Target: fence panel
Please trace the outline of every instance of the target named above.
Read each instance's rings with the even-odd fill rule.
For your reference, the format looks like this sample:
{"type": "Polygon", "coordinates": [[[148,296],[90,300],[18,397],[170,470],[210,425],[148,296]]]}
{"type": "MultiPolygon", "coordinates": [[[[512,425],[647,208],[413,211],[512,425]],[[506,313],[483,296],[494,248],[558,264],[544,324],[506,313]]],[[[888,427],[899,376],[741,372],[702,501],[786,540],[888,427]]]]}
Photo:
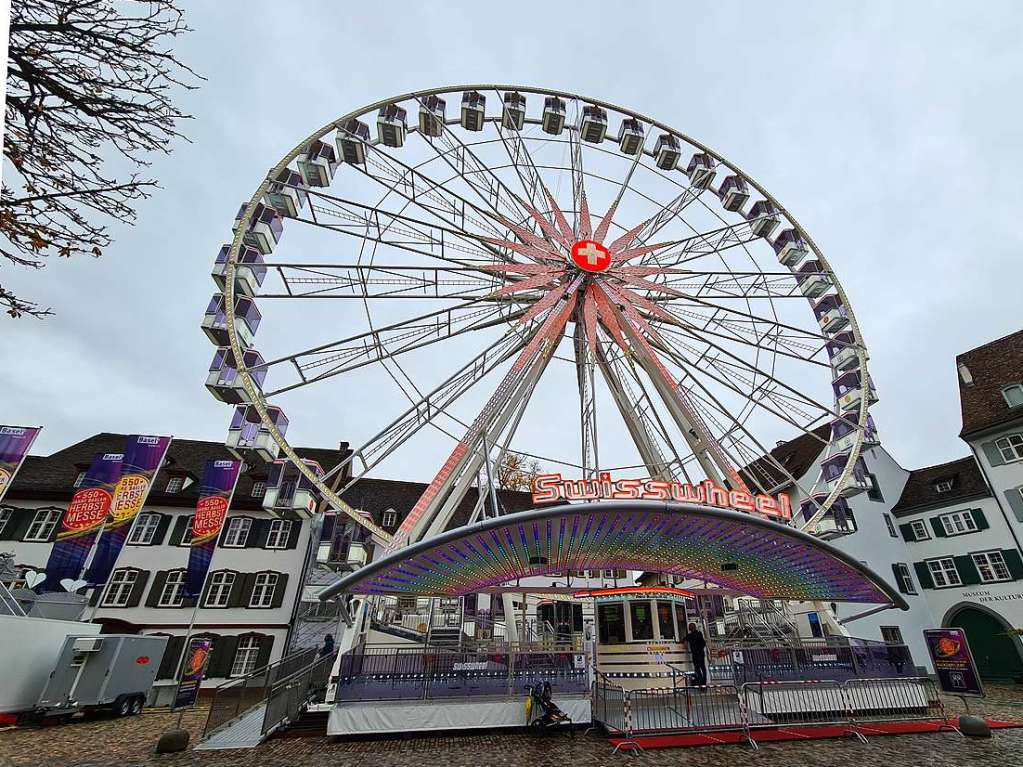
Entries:
{"type": "Polygon", "coordinates": [[[799,681],[768,681],[742,684],[741,695],[747,718],[747,727],[751,729],[803,724],[839,724],[852,727],[846,691],[841,682],[833,680],[803,680],[799,681]]]}
{"type": "Polygon", "coordinates": [[[858,722],[902,721],[925,719],[939,719],[944,720],[948,718],[935,683],[928,677],[856,679],[845,683],[852,718],[858,722]]]}

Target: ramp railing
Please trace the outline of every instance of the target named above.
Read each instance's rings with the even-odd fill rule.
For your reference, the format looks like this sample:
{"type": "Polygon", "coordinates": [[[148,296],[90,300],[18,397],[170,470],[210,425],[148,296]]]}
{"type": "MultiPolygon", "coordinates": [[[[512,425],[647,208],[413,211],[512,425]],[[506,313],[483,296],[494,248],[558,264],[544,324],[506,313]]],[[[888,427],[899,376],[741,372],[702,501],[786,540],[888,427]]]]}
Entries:
{"type": "Polygon", "coordinates": [[[282,726],[298,718],[308,703],[322,698],[328,683],[335,656],[331,654],[318,658],[302,669],[273,683],[268,690],[266,696],[266,705],[260,734],[265,736],[282,726]]]}

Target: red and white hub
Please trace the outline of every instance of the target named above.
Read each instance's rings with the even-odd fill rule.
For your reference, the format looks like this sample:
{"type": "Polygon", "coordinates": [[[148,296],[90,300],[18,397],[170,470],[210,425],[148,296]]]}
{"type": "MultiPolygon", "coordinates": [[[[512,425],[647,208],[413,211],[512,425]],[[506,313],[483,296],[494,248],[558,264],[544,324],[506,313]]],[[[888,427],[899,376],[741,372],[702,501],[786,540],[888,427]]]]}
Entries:
{"type": "Polygon", "coordinates": [[[611,252],[602,244],[593,240],[585,239],[573,243],[571,250],[571,261],[579,268],[586,272],[597,273],[606,271],[612,263],[611,252]]]}

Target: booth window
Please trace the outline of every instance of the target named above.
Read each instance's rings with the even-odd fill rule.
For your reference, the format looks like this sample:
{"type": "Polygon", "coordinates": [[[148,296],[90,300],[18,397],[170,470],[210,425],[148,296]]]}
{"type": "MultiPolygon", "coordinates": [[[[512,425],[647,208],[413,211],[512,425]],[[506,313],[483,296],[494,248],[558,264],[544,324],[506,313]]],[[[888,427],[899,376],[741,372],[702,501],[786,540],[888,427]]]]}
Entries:
{"type": "Polygon", "coordinates": [[[654,638],[653,625],[653,616],[649,602],[630,602],[630,612],[632,627],[632,641],[651,640],[654,638]]]}
{"type": "Polygon", "coordinates": [[[664,601],[659,601],[656,603],[657,609],[658,623],[661,640],[671,640],[675,638],[674,624],[672,613],[672,603],[664,601]]]}
{"type": "Polygon", "coordinates": [[[624,615],[624,608],[622,603],[598,604],[599,640],[601,644],[619,644],[626,642],[624,615]]]}

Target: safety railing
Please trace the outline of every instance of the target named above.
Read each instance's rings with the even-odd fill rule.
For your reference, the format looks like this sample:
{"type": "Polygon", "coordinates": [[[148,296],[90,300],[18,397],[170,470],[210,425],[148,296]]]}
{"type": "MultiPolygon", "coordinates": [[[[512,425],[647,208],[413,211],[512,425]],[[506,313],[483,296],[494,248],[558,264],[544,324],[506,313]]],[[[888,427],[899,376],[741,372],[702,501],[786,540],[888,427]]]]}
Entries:
{"type": "Polygon", "coordinates": [[[298,717],[307,703],[323,697],[335,659],[335,655],[327,655],[319,658],[300,670],[273,683],[266,694],[266,704],[261,732],[264,736],[298,717]]]}
{"type": "Polygon", "coordinates": [[[842,681],[855,678],[911,678],[917,673],[910,651],[906,646],[866,640],[849,639],[844,642],[805,642],[789,646],[744,646],[722,647],[711,653],[709,672],[712,680],[727,681],[739,684],[764,680],[781,680],[796,681],[807,679],[833,679],[842,681]]]}

